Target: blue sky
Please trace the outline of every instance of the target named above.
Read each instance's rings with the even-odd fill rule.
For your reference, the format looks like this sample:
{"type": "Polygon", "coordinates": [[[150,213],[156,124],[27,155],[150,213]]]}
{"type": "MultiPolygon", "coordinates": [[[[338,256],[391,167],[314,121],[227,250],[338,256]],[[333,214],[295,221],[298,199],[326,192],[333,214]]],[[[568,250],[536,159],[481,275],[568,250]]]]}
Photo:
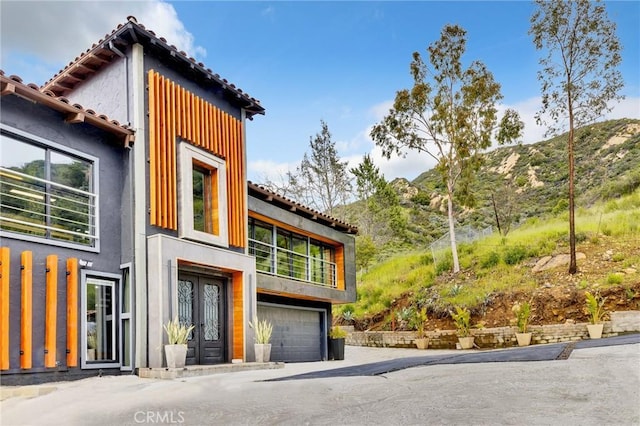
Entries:
{"type": "MultiPolygon", "coordinates": [[[[313,135],[320,131],[320,120],[326,121],[342,157],[355,166],[365,153],[370,153],[387,178],[404,177],[412,179],[433,164],[426,156],[409,153],[405,159],[384,160],[368,136],[370,128],[387,112],[397,90],[411,86],[408,68],[412,52],[421,51],[438,38],[442,27],[449,23],[461,25],[469,33],[465,61],[482,60],[502,86],[503,106],[517,109],[526,123],[524,143],[542,140],[545,129],[535,125],[533,116],[540,106],[540,87],[536,78],[538,55],[527,32],[534,5],[525,1],[422,2],[326,2],[242,1],[234,2],[194,1],[79,2],[14,2],[3,0],[0,4],[2,15],[2,68],[6,73],[20,75],[25,81],[41,84],[81,52],[132,15],[141,23],[206,64],[211,69],[261,101],[267,112],[247,124],[249,178],[256,182],[274,179],[299,163],[313,135]]],[[[615,107],[609,118],[625,117],[640,118],[640,1],[606,2],[609,18],[616,22],[624,50],[621,70],[624,75],[626,100],[615,107]]]]}

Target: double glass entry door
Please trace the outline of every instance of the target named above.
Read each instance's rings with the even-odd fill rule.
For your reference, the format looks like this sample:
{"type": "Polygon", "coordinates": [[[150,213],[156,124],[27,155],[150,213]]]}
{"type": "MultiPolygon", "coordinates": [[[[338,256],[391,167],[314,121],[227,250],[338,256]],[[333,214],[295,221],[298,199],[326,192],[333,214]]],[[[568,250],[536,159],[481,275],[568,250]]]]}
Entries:
{"type": "Polygon", "coordinates": [[[186,364],[191,365],[211,364],[222,363],[226,361],[226,335],[225,288],[223,280],[209,277],[180,273],[178,281],[178,311],[179,321],[183,324],[191,324],[195,326],[189,337],[186,364]]]}

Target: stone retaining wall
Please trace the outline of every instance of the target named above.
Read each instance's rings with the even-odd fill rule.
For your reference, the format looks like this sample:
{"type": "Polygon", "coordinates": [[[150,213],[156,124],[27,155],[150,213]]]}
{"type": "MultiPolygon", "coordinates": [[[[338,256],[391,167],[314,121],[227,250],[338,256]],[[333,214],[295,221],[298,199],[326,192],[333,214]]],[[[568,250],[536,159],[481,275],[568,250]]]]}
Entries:
{"type": "MultiPolygon", "coordinates": [[[[412,331],[400,331],[396,332],[384,331],[375,331],[359,332],[353,331],[353,327],[345,327],[348,332],[346,344],[357,346],[388,347],[401,347],[408,348],[415,347],[414,341],[416,334],[412,331]]],[[[533,332],[531,344],[556,343],[588,339],[587,323],[568,323],[562,324],[535,326],[530,326],[528,331],[533,332]]],[[[475,338],[475,345],[480,348],[503,348],[517,346],[516,335],[517,327],[498,327],[472,330],[472,334],[475,338]]],[[[604,322],[603,337],[617,336],[622,333],[640,332],[640,311],[624,311],[610,313],[610,321],[604,322]]],[[[426,334],[429,339],[429,349],[455,349],[457,342],[456,330],[439,330],[437,331],[427,331],[426,334]]]]}

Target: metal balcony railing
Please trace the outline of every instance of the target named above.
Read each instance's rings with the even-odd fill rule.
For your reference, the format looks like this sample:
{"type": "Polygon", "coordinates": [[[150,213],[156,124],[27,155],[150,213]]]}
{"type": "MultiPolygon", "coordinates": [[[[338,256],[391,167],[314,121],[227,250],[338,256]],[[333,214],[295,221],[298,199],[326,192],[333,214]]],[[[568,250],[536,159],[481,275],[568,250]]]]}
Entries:
{"type": "Polygon", "coordinates": [[[285,249],[269,244],[260,241],[249,239],[249,254],[256,258],[256,267],[257,271],[268,274],[282,276],[309,283],[334,288],[337,286],[336,269],[335,263],[285,249]]]}
{"type": "Polygon", "coordinates": [[[96,194],[18,172],[13,170],[0,167],[0,226],[2,230],[92,246],[98,237],[98,228],[96,212],[97,198],[96,194]]]}

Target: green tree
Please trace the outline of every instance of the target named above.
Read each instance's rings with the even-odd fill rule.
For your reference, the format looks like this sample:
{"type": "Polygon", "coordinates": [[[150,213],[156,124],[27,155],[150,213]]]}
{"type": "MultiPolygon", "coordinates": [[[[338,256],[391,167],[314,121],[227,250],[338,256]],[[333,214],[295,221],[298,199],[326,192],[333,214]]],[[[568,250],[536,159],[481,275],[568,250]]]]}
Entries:
{"type": "Polygon", "coordinates": [[[356,218],[360,234],[370,237],[375,244],[382,245],[395,238],[403,240],[406,232],[407,222],[402,212],[399,197],[395,189],[385,180],[384,176],[372,161],[370,155],[366,154],[359,166],[349,171],[354,175],[359,199],[364,205],[364,209],[359,209],[356,218]]]}
{"type": "Polygon", "coordinates": [[[569,274],[577,273],[575,222],[574,182],[575,178],[574,143],[575,129],[594,121],[610,108],[608,102],[623,98],[618,93],[623,86],[622,76],[617,67],[621,61],[621,46],[617,36],[615,24],[608,19],[604,4],[598,1],[536,0],[537,9],[532,16],[530,31],[536,49],[547,52],[539,61],[541,66],[538,75],[542,91],[542,107],[536,116],[537,124],[548,125],[547,135],[564,132],[568,118],[568,145],[569,189],[568,193],[570,254],[569,274]]]}
{"type": "Polygon", "coordinates": [[[411,89],[404,89],[397,92],[393,106],[381,122],[373,127],[370,135],[388,159],[392,154],[405,155],[407,149],[425,153],[437,161],[436,168],[441,175],[446,191],[448,220],[454,272],[459,272],[460,268],[458,259],[455,232],[454,200],[464,206],[474,202],[468,191],[469,185],[481,163],[481,152],[490,147],[494,137],[501,144],[516,140],[522,132],[523,124],[514,110],[507,110],[498,125],[498,116],[495,104],[501,99],[500,86],[482,63],[474,60],[468,68],[463,68],[462,57],[466,48],[466,31],[457,25],[447,25],[442,30],[440,39],[430,45],[428,49],[431,70],[424,62],[419,52],[414,53],[410,68],[414,84],[411,89]]]}
{"type": "Polygon", "coordinates": [[[321,132],[310,139],[311,154],[305,153],[299,166],[292,172],[287,172],[283,184],[279,185],[271,180],[265,185],[273,190],[315,209],[332,216],[336,214],[335,208],[348,202],[352,190],[351,179],[347,167],[347,161],[341,161],[327,124],[321,120],[321,132]]]}

